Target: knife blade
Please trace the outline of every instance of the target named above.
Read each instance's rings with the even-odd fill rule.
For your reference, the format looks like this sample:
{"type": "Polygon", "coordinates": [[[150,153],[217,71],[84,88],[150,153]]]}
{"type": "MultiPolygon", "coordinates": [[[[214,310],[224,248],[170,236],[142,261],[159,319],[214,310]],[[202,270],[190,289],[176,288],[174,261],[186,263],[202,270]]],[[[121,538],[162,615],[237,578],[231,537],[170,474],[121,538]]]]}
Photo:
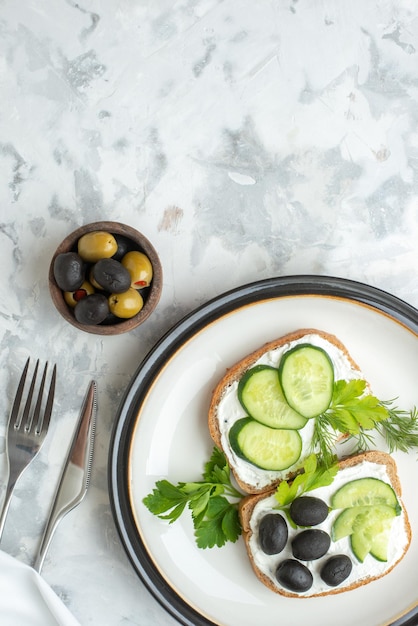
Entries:
{"type": "Polygon", "coordinates": [[[36,571],[40,572],[45,556],[53,535],[58,524],[63,517],[83,500],[89,486],[93,456],[93,452],[96,421],[97,393],[95,381],[90,381],[83,403],[78,421],[62,472],[60,477],[43,535],[33,567],[36,571]]]}

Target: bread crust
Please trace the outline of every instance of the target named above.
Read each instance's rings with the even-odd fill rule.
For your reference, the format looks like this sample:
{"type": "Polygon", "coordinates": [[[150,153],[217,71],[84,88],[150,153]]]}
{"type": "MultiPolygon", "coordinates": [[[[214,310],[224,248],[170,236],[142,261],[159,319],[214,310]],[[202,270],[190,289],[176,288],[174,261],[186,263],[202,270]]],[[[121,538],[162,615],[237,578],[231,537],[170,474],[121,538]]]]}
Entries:
{"type": "Polygon", "coordinates": [[[381,451],[373,450],[342,459],[339,463],[339,471],[354,466],[364,461],[385,465],[390,482],[397,496],[404,513],[404,525],[407,538],[407,543],[403,552],[399,559],[388,567],[382,574],[363,578],[347,586],[335,587],[326,592],[316,593],[309,595],[300,595],[276,586],[266,574],[258,568],[254,561],[250,547],[250,539],[252,535],[250,524],[251,518],[254,508],[259,501],[274,494],[275,488],[270,489],[266,492],[254,495],[249,495],[240,502],[239,514],[242,527],[242,534],[250,561],[255,574],[262,583],[274,592],[284,596],[302,599],[338,594],[355,589],[387,575],[402,559],[409,547],[411,540],[411,528],[407,512],[401,498],[402,493],[400,480],[397,471],[396,463],[390,455],[381,451]]]}
{"type": "MultiPolygon", "coordinates": [[[[240,380],[247,370],[249,370],[264,354],[270,351],[281,347],[288,343],[298,340],[308,335],[314,334],[319,336],[332,344],[343,353],[354,370],[358,370],[360,376],[362,376],[360,368],[351,356],[344,344],[334,335],[321,330],[310,328],[304,328],[287,334],[277,339],[268,342],[239,361],[229,368],[226,373],[218,383],[213,391],[208,412],[208,426],[210,435],[215,444],[218,448],[223,449],[218,410],[219,404],[223,396],[231,384],[240,380]]],[[[272,486],[277,484],[279,480],[275,481],[266,487],[258,488],[251,484],[244,481],[239,474],[233,463],[230,463],[231,470],[237,483],[242,490],[247,493],[262,493],[272,486]]],[[[292,475],[289,473],[288,478],[292,475]]]]}

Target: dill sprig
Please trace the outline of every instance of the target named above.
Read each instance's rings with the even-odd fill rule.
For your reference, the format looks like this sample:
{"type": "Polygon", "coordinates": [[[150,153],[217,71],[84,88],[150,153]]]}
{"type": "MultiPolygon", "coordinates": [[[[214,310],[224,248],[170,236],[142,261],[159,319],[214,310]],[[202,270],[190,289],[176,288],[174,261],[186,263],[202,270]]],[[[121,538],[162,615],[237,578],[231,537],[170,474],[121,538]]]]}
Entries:
{"type": "Polygon", "coordinates": [[[384,438],[390,452],[395,450],[399,450],[403,452],[407,452],[414,448],[418,448],[418,410],[416,406],[410,411],[402,410],[392,406],[394,400],[381,402],[388,412],[388,418],[385,420],[376,424],[376,429],[384,438]]]}
{"type": "Polygon", "coordinates": [[[371,394],[365,393],[366,383],[362,380],[355,380],[349,381],[339,380],[334,383],[333,396],[329,407],[326,411],[315,418],[314,428],[311,448],[319,453],[326,465],[330,466],[335,453],[335,448],[338,441],[343,436],[356,440],[356,452],[368,450],[373,444],[377,432],[385,439],[390,452],[397,450],[405,452],[418,447],[418,411],[416,407],[409,411],[401,410],[394,406],[394,400],[382,401],[371,394]]]}
{"type": "Polygon", "coordinates": [[[322,461],[326,467],[331,467],[335,454],[335,447],[338,436],[334,428],[332,417],[326,413],[325,413],[315,418],[313,434],[311,442],[311,450],[317,452],[322,461]]]}

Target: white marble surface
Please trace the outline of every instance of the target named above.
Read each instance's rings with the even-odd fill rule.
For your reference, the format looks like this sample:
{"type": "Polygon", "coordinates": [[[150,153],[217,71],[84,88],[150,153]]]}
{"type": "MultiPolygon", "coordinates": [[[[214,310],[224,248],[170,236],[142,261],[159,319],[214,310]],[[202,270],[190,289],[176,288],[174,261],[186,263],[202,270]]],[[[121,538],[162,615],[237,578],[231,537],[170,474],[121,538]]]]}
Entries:
{"type": "Polygon", "coordinates": [[[156,341],[177,321],[200,304],[230,288],[271,276],[306,273],[352,278],[386,290],[417,307],[418,303],[418,14],[414,0],[239,1],[205,0],[115,0],[80,2],[69,0],[0,0],[0,238],[2,285],[0,308],[0,386],[1,390],[0,475],[5,476],[5,427],[19,373],[27,354],[57,362],[59,374],[53,426],[41,455],[16,487],[1,547],[27,564],[32,562],[64,450],[90,378],[98,380],[99,415],[92,483],[85,501],[64,519],[54,536],[42,574],[82,625],[170,625],[175,623],[144,588],[125,556],[111,515],[107,485],[107,463],[110,434],[120,399],[139,363],[156,341]],[[56,314],[48,294],[47,275],[51,255],[65,235],[84,223],[104,219],[120,221],[141,230],[159,250],[164,271],[164,289],[157,311],[145,325],[129,334],[107,339],[77,331],[56,314]]]}

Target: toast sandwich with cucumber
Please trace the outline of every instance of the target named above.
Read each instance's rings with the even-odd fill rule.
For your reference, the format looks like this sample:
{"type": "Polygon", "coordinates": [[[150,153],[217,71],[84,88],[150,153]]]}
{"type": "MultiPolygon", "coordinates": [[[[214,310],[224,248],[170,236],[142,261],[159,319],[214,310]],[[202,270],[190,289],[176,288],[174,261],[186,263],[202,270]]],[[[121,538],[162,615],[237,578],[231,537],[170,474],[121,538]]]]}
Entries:
{"type": "Polygon", "coordinates": [[[401,500],[401,488],[395,463],[389,454],[377,451],[369,451],[340,461],[332,479],[312,489],[312,480],[308,496],[303,490],[303,482],[292,492],[292,481],[264,493],[246,496],[240,503],[240,517],[245,544],[254,572],[263,584],[275,592],[290,597],[316,597],[348,591],[378,579],[389,573],[405,555],[411,540],[411,530],[406,511],[401,500]]]}
{"type": "Polygon", "coordinates": [[[229,369],[214,389],[209,408],[208,423],[211,436],[216,445],[225,453],[237,483],[247,493],[259,493],[298,472],[309,453],[316,452],[322,456],[334,454],[333,447],[346,438],[348,434],[363,436],[363,427],[370,428],[387,416],[384,406],[373,396],[362,372],[341,341],[335,335],[316,329],[300,329],[264,345],[244,358],[229,369]]]}
{"type": "Polygon", "coordinates": [[[407,453],[418,448],[418,407],[405,410],[375,396],[365,376],[343,343],[331,333],[309,328],[295,331],[262,346],[228,369],[214,389],[209,406],[208,425],[215,447],[200,480],[173,484],[164,479],[157,481],[155,489],[143,500],[148,509],[162,519],[174,522],[187,507],[191,511],[196,543],[199,548],[221,547],[228,541],[235,542],[242,533],[254,571],[264,584],[278,593],[294,597],[311,597],[346,591],[386,575],[404,557],[411,540],[411,531],[406,511],[401,501],[401,489],[396,467],[390,453],[395,450],[407,453]],[[388,453],[369,449],[374,446],[374,435],[382,436],[388,453]],[[236,489],[234,477],[241,490],[236,489]]]}

